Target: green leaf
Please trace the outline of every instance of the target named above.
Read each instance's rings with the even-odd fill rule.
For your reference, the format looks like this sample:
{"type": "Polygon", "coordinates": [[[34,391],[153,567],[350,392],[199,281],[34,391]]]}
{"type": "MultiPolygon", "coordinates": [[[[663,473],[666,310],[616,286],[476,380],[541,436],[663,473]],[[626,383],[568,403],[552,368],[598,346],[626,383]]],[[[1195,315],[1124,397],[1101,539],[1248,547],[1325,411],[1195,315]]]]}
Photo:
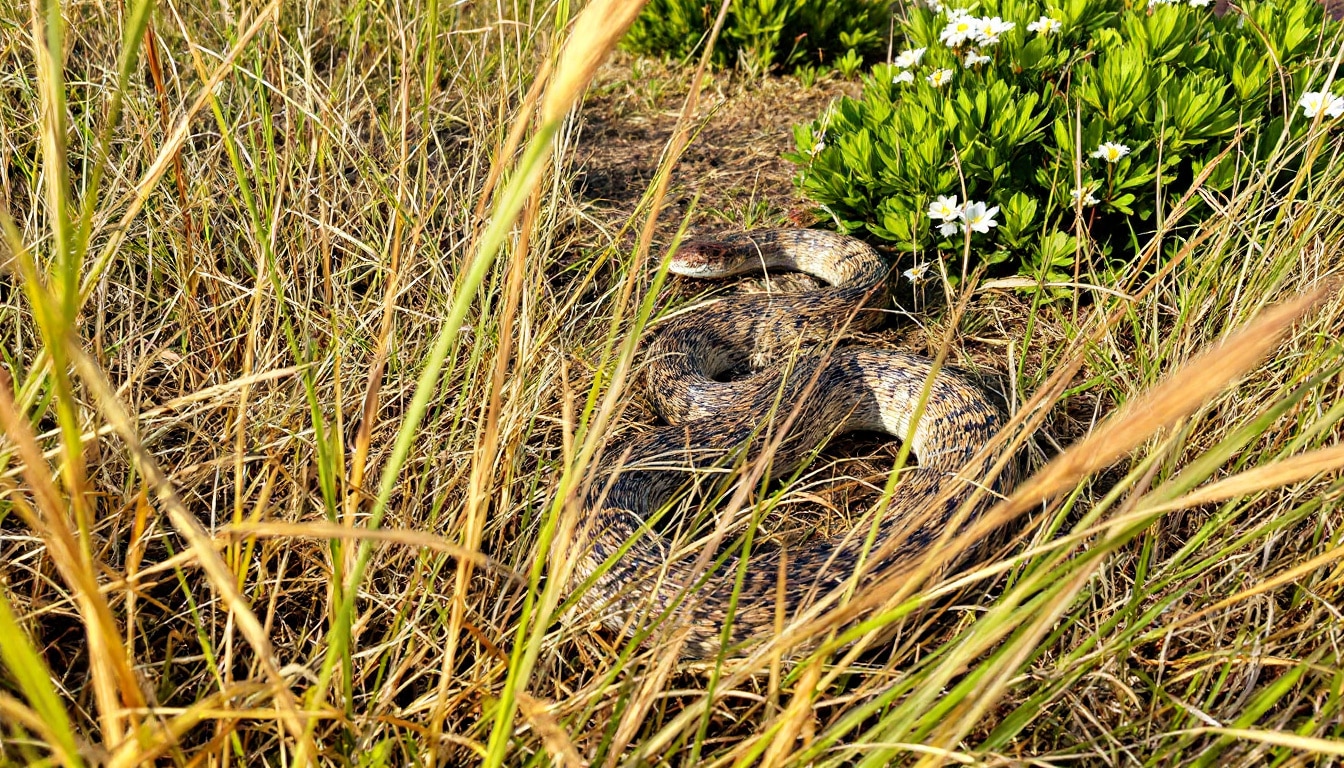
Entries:
{"type": "Polygon", "coordinates": [[[1005,238],[1013,244],[1025,234],[1035,221],[1039,206],[1035,198],[1019,191],[1014,193],[1002,206],[1003,221],[1001,229],[1005,238]]]}
{"type": "Polygon", "coordinates": [[[11,611],[4,586],[0,584],[0,659],[8,669],[19,690],[57,743],[51,746],[62,751],[70,764],[82,765],[69,717],[52,684],[53,675],[11,611]]]}
{"type": "Polygon", "coordinates": [[[1132,206],[1136,199],[1135,195],[1131,193],[1126,193],[1107,200],[1107,205],[1112,208],[1126,214],[1133,214],[1132,206]]]}

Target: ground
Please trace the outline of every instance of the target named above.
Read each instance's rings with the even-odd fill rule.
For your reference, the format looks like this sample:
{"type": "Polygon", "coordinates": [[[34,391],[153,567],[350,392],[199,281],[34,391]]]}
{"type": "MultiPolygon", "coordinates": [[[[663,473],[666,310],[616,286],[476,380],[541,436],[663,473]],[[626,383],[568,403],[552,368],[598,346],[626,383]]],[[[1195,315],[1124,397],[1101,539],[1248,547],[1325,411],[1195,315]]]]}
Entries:
{"type": "MultiPolygon", "coordinates": [[[[730,73],[714,73],[701,96],[701,118],[695,125],[696,137],[683,156],[668,195],[671,204],[663,211],[664,236],[681,222],[693,201],[698,201],[689,233],[702,236],[722,229],[811,223],[810,205],[798,196],[792,182],[797,168],[781,156],[794,149],[792,126],[821,114],[833,100],[857,94],[857,83],[829,77],[807,88],[791,77],[752,77],[730,73]]],[[[583,115],[583,129],[576,148],[575,193],[615,223],[629,218],[650,183],[664,149],[672,135],[688,87],[682,68],[621,54],[600,70],[583,115]]]]}

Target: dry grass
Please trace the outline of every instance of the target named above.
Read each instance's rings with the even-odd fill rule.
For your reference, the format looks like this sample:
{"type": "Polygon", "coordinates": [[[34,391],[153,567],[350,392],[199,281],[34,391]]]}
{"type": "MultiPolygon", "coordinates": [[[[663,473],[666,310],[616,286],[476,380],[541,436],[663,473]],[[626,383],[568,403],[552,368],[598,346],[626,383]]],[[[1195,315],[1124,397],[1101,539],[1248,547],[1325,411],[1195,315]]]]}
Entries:
{"type": "MultiPolygon", "coordinates": [[[[917,331],[887,334],[984,375],[1022,427],[1004,434],[1037,473],[981,522],[950,534],[929,562],[789,621],[742,657],[685,665],[659,634],[643,646],[595,629],[562,589],[579,490],[609,440],[650,424],[638,396],[638,340],[669,304],[658,264],[681,222],[662,211],[678,152],[711,115],[693,69],[645,69],[682,80],[667,153],[620,215],[575,196],[576,162],[593,157],[573,106],[637,3],[599,2],[572,27],[552,9],[383,4],[161,5],[49,4],[0,8],[0,188],[4,203],[0,428],[0,764],[623,764],[1329,764],[1344,752],[1342,428],[1344,225],[1339,143],[1323,129],[1273,159],[1277,169],[1316,164],[1319,178],[1250,174],[1231,192],[1189,191],[1218,213],[1196,228],[1178,218],[1119,274],[1085,267],[1079,305],[1036,303],[993,280],[963,294],[961,311],[921,302],[917,331]],[[948,574],[937,568],[1003,522],[1002,548],[979,568],[948,574]]],[[[858,506],[879,500],[889,451],[856,465],[834,458],[796,484],[742,497],[763,511],[858,506]]],[[[748,226],[784,204],[714,210],[713,217],[748,226]]],[[[604,94],[621,89],[620,69],[602,73],[604,94]]]]}

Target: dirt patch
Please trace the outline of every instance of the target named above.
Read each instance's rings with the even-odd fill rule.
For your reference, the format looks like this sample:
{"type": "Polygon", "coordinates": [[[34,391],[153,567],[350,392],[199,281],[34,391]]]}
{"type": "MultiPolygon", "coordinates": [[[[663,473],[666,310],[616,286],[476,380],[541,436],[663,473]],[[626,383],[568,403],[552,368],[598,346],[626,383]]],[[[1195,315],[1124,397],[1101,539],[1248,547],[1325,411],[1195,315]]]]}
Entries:
{"type": "MultiPolygon", "coordinates": [[[[671,234],[697,199],[691,222],[694,234],[773,225],[810,223],[809,205],[795,193],[792,180],[797,168],[780,156],[794,148],[792,126],[815,119],[838,97],[858,94],[859,84],[831,79],[805,88],[793,77],[750,78],[732,73],[714,73],[702,93],[696,133],[676,169],[660,224],[660,235],[671,234]]],[[[673,132],[694,70],[621,55],[600,72],[587,105],[576,160],[575,195],[603,221],[618,227],[633,215],[641,197],[649,187],[673,132]]]]}

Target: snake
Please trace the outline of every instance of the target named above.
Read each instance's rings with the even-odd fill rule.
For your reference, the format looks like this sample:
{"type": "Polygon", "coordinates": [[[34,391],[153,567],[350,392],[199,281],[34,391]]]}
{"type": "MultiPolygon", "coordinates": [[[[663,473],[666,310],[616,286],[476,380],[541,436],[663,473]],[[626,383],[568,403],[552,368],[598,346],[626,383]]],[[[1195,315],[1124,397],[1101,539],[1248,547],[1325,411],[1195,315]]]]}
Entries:
{"type": "MultiPolygon", "coordinates": [[[[990,471],[996,457],[985,448],[1005,422],[985,391],[967,377],[919,355],[861,345],[836,345],[836,340],[851,331],[874,328],[882,322],[889,268],[874,248],[858,238],[820,229],[756,229],[685,242],[672,255],[668,270],[681,277],[716,279],[758,271],[797,271],[823,282],[816,290],[770,291],[730,296],[672,317],[662,324],[644,350],[646,397],[666,424],[605,446],[581,502],[580,520],[571,539],[574,555],[568,583],[581,610],[594,613],[602,625],[628,638],[647,638],[660,621],[672,621],[685,633],[679,654],[687,659],[709,659],[726,649],[741,648],[775,630],[779,616],[793,617],[818,598],[850,583],[860,562],[868,575],[917,563],[990,471]],[[740,547],[722,554],[707,575],[700,555],[655,524],[661,511],[711,469],[748,464],[770,451],[765,479],[785,478],[805,463],[831,438],[853,431],[879,432],[907,441],[918,466],[906,469],[878,521],[861,522],[842,536],[809,540],[786,548],[752,547],[744,564],[740,547]]],[[[1002,494],[1011,483],[1011,469],[1003,469],[988,487],[1002,494]]],[[[974,514],[992,501],[994,493],[979,493],[974,514]]]]}

